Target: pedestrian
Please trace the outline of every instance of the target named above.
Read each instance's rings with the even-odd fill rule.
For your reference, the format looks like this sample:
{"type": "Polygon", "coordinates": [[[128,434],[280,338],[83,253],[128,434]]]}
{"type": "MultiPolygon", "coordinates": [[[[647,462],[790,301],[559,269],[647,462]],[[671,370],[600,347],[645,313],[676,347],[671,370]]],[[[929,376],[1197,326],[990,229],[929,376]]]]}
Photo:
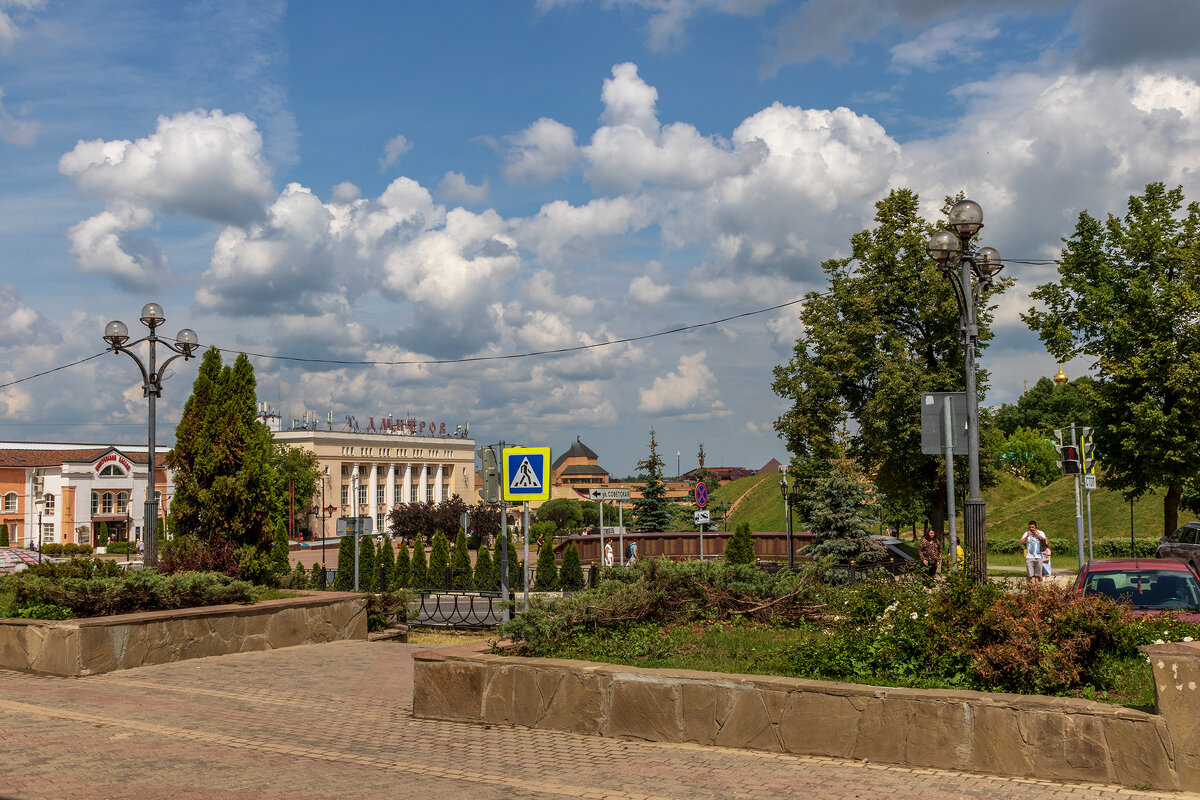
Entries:
{"type": "Polygon", "coordinates": [[[1047,538],[1044,532],[1040,531],[1035,520],[1029,520],[1028,529],[1021,538],[1020,542],[1024,548],[1026,560],[1027,585],[1041,584],[1043,575],[1043,552],[1047,547],[1047,538]]]}
{"type": "Polygon", "coordinates": [[[606,542],[603,557],[603,566],[612,568],[614,560],[614,554],[611,542],[606,542]]]}
{"type": "Polygon", "coordinates": [[[1047,545],[1043,553],[1042,572],[1043,578],[1048,578],[1052,576],[1051,561],[1051,548],[1047,545]]]}
{"type": "Polygon", "coordinates": [[[636,543],[630,543],[628,550],[628,556],[626,566],[631,567],[634,565],[637,559],[637,547],[636,543]]]}
{"type": "Polygon", "coordinates": [[[136,549],[138,555],[142,555],[143,551],[143,541],[142,537],[138,536],[137,538],[136,549]]]}
{"type": "Polygon", "coordinates": [[[927,526],[923,537],[918,549],[921,563],[930,578],[935,577],[940,567],[941,555],[941,546],[933,529],[927,526]]]}

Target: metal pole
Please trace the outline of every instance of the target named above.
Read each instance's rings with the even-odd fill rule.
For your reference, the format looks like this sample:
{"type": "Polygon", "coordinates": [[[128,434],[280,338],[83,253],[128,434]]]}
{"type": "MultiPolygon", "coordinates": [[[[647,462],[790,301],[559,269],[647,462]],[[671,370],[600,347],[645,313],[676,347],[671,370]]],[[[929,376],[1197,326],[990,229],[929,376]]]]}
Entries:
{"type": "Polygon", "coordinates": [[[528,608],[529,598],[529,536],[530,532],[529,505],[528,501],[523,502],[524,524],[524,552],[523,575],[523,589],[524,603],[523,608],[528,608]]]}
{"type": "MultiPolygon", "coordinates": [[[[1081,494],[1080,475],[1075,473],[1074,478],[1075,514],[1075,523],[1077,543],[1078,566],[1081,570],[1085,563],[1085,556],[1082,509],[1081,504],[1081,494]]],[[[1076,447],[1076,435],[1075,431],[1076,425],[1072,421],[1070,428],[1071,445],[1076,447]]]]}
{"type": "MultiPolygon", "coordinates": [[[[795,485],[794,481],[792,487],[786,492],[784,498],[785,506],[786,540],[788,551],[788,560],[789,570],[794,571],[795,562],[793,538],[794,520],[791,512],[790,501],[791,492],[795,485]]],[[[785,474],[785,486],[786,484],[786,472],[785,474]]]]}
{"type": "Polygon", "coordinates": [[[154,498],[155,490],[156,446],[156,399],[159,392],[157,387],[159,378],[156,371],[156,345],[157,337],[152,327],[149,339],[149,358],[148,369],[149,377],[146,388],[148,400],[148,492],[144,507],[144,520],[143,524],[145,541],[143,564],[148,567],[157,565],[157,503],[154,498]],[[148,535],[153,525],[154,536],[148,535]]]}
{"type": "Polygon", "coordinates": [[[945,396],[943,400],[942,414],[943,418],[943,438],[946,467],[946,483],[949,531],[949,559],[951,571],[956,568],[957,542],[957,534],[954,475],[952,405],[950,396],[945,396]]]}
{"type": "MultiPolygon", "coordinates": [[[[509,599],[509,565],[508,536],[506,514],[506,504],[504,498],[503,487],[501,487],[500,498],[500,509],[499,532],[501,539],[501,561],[500,570],[502,602],[503,604],[502,621],[507,623],[511,618],[511,611],[507,604],[509,599]]],[[[503,458],[504,444],[502,439],[498,445],[498,461],[503,458]]]]}
{"type": "Polygon", "coordinates": [[[360,539],[359,518],[355,516],[351,518],[353,521],[355,542],[354,575],[354,590],[359,592],[359,559],[360,539]]]}
{"type": "Polygon", "coordinates": [[[964,506],[964,524],[966,545],[971,568],[976,581],[981,582],[986,578],[987,563],[986,542],[986,512],[985,503],[980,494],[979,463],[979,422],[975,354],[978,331],[971,278],[974,264],[973,255],[968,254],[962,258],[962,292],[964,307],[965,378],[967,399],[969,494],[964,506]]]}
{"type": "Polygon", "coordinates": [[[601,517],[599,531],[600,536],[599,543],[599,559],[601,566],[604,566],[604,531],[602,515],[602,504],[598,500],[601,510],[601,517]]]}
{"type": "Polygon", "coordinates": [[[623,503],[618,500],[618,529],[621,543],[623,543],[623,503]]]}
{"type": "Polygon", "coordinates": [[[1089,561],[1094,560],[1091,507],[1091,498],[1092,490],[1088,489],[1086,493],[1087,521],[1088,557],[1089,561]]]}
{"type": "Polygon", "coordinates": [[[620,552],[619,556],[620,560],[620,564],[622,567],[626,566],[625,559],[625,549],[623,543],[623,522],[619,529],[619,546],[620,552]]]}

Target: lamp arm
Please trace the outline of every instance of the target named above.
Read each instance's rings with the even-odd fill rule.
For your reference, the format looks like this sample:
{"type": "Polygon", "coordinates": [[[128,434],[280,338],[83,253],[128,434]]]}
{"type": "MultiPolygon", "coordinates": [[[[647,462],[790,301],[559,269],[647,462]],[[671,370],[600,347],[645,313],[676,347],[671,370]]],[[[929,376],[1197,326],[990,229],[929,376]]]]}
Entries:
{"type": "MultiPolygon", "coordinates": [[[[114,352],[120,352],[124,353],[134,360],[142,374],[144,388],[148,388],[150,384],[150,377],[142,360],[125,345],[111,345],[108,349],[114,352]]],[[[132,343],[135,345],[147,340],[145,338],[132,343]]]]}
{"type": "Polygon", "coordinates": [[[174,347],[160,340],[160,343],[162,343],[176,353],[165,360],[158,367],[159,384],[161,384],[162,377],[165,373],[167,366],[175,360],[181,357],[186,361],[190,359],[193,355],[175,349],[174,347]]]}

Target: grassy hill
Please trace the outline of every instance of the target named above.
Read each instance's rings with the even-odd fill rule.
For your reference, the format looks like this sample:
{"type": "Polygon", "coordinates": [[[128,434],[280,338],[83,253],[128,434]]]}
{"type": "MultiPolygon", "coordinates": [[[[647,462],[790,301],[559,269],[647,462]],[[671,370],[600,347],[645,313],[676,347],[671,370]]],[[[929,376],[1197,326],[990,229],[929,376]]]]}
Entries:
{"type": "Polygon", "coordinates": [[[710,495],[710,507],[717,503],[735,503],[742,495],[747,495],[728,517],[728,528],[733,531],[737,525],[744,522],[749,524],[752,531],[785,531],[783,499],[779,487],[779,475],[775,473],[764,473],[742,478],[720,487],[710,495]]]}

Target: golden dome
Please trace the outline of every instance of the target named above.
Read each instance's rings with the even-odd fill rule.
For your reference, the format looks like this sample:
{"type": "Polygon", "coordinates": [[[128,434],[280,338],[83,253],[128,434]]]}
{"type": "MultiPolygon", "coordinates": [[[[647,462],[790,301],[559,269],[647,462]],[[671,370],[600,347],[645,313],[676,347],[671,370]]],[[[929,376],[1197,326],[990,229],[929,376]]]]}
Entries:
{"type": "Polygon", "coordinates": [[[1061,362],[1058,365],[1058,371],[1052,378],[1055,383],[1060,386],[1066,384],[1068,381],[1068,377],[1063,370],[1061,362]]]}

